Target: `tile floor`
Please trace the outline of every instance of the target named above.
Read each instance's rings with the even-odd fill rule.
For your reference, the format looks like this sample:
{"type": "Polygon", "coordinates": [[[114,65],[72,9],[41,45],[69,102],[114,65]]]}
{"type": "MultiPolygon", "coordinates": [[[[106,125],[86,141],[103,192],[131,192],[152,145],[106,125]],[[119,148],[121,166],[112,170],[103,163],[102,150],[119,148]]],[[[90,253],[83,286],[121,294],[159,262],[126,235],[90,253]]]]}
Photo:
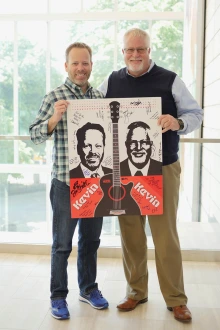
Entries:
{"type": "Polygon", "coordinates": [[[134,311],[126,313],[117,312],[116,304],[124,297],[126,284],[123,271],[121,258],[98,258],[98,276],[97,280],[104,296],[108,299],[110,305],[108,310],[98,311],[83,303],[78,300],[76,261],[75,257],[70,258],[68,273],[69,273],[69,290],[68,301],[71,318],[65,321],[60,321],[51,317],[50,312],[49,291],[50,269],[50,256],[0,253],[0,330],[12,329],[17,330],[122,330],[179,330],[183,329],[192,330],[220,330],[220,262],[196,262],[184,261],[184,269],[185,287],[189,300],[188,306],[193,313],[193,322],[189,324],[183,324],[175,320],[172,313],[167,310],[160,291],[157,278],[154,260],[149,260],[149,301],[145,304],[139,306],[134,311]]]}

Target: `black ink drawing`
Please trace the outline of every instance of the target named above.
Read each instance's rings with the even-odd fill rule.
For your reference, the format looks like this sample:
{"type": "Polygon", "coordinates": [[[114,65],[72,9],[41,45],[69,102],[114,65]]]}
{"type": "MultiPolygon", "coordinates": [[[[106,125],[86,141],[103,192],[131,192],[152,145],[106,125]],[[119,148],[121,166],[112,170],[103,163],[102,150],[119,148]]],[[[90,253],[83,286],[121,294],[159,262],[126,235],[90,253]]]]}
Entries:
{"type": "Polygon", "coordinates": [[[162,135],[161,128],[156,124],[161,112],[161,98],[134,98],[70,100],[67,112],[69,159],[70,181],[71,215],[74,218],[128,214],[132,215],[139,214],[161,214],[163,210],[162,157],[162,135]]]}
{"type": "Polygon", "coordinates": [[[106,136],[104,129],[100,124],[87,122],[87,123],[79,128],[76,133],[77,145],[77,152],[80,158],[80,162],[77,167],[73,168],[70,172],[70,178],[89,177],[100,177],[107,173],[111,173],[112,169],[102,166],[102,160],[103,162],[105,144],[106,136]]]}
{"type": "Polygon", "coordinates": [[[103,198],[101,200],[96,208],[95,212],[95,216],[98,216],[106,212],[110,215],[129,214],[140,214],[140,210],[137,204],[132,197],[130,193],[134,183],[130,183],[126,185],[122,184],[120,179],[121,175],[120,170],[119,145],[119,136],[118,123],[119,117],[120,103],[116,101],[112,101],[109,105],[110,105],[111,117],[112,121],[113,139],[112,141],[113,145],[113,174],[108,174],[101,178],[100,182],[100,186],[104,194],[103,198]]]}

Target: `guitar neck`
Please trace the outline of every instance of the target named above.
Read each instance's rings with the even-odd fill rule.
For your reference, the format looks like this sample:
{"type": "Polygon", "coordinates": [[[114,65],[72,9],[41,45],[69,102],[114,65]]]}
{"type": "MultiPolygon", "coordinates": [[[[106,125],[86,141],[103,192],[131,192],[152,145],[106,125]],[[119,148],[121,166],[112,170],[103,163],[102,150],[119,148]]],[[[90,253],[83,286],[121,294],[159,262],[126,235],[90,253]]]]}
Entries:
{"type": "Polygon", "coordinates": [[[116,186],[120,186],[120,166],[119,149],[119,145],[118,128],[118,123],[113,123],[113,136],[112,134],[113,140],[113,184],[116,188],[116,186]]]}

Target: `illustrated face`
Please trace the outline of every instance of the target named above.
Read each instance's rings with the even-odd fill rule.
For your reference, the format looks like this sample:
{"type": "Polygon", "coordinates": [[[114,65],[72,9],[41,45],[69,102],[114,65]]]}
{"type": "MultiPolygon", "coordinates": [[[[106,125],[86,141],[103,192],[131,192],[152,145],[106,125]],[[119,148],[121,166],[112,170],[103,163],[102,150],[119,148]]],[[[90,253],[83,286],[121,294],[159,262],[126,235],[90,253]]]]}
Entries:
{"type": "Polygon", "coordinates": [[[92,69],[92,64],[89,52],[86,48],[72,48],[68,56],[68,62],[65,63],[65,69],[71,81],[78,86],[84,91],[82,92],[86,92],[88,84],[88,80],[90,76],[92,69]]]}
{"type": "Polygon", "coordinates": [[[90,129],[86,131],[85,138],[82,147],[78,152],[81,159],[82,164],[89,169],[89,170],[94,171],[98,168],[103,159],[104,155],[104,151],[103,136],[101,132],[97,130],[91,129],[90,129]]]}
{"type": "Polygon", "coordinates": [[[128,158],[134,166],[135,166],[139,169],[143,168],[148,162],[151,156],[152,150],[152,142],[147,135],[147,130],[141,127],[138,127],[133,130],[130,140],[126,142],[126,143],[128,158]]]}
{"type": "Polygon", "coordinates": [[[141,75],[146,72],[149,68],[150,64],[150,50],[148,42],[146,38],[142,36],[134,36],[128,35],[125,39],[124,44],[124,48],[122,51],[124,56],[124,60],[130,74],[133,76],[137,77],[141,75]],[[124,49],[130,50],[134,50],[131,54],[127,53],[124,49]],[[137,52],[139,48],[140,52],[137,52]]]}

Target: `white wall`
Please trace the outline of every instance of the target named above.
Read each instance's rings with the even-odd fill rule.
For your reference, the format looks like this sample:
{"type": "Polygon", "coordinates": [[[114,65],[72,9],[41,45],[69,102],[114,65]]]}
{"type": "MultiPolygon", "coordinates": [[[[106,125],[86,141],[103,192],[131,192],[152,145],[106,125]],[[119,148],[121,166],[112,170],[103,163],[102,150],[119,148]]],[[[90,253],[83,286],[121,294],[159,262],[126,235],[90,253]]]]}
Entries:
{"type": "MultiPolygon", "coordinates": [[[[220,0],[206,0],[206,12],[205,35],[205,53],[204,76],[204,115],[203,138],[220,138],[220,0]]],[[[202,185],[202,206],[201,220],[213,222],[217,221],[220,222],[220,205],[219,201],[220,191],[220,144],[204,144],[203,148],[202,185]]]]}

